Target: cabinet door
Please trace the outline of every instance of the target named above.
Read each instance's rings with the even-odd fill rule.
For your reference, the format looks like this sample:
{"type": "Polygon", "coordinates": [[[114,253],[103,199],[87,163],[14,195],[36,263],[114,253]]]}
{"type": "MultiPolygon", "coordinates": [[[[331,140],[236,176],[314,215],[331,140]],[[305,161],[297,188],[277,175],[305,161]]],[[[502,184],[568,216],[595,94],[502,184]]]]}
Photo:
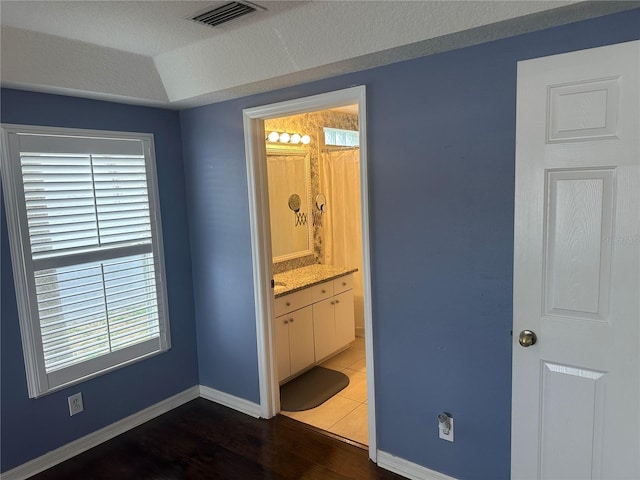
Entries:
{"type": "Polygon", "coordinates": [[[312,313],[312,307],[309,306],[288,314],[290,365],[291,375],[295,374],[314,363],[315,358],[314,353],[314,335],[312,313]]]}
{"type": "Polygon", "coordinates": [[[336,340],[335,348],[337,349],[341,348],[354,341],[355,337],[354,310],[354,301],[353,290],[349,290],[334,297],[336,340]]]}
{"type": "Polygon", "coordinates": [[[276,356],[278,372],[278,378],[280,382],[291,375],[290,364],[289,341],[289,315],[284,315],[275,318],[275,330],[276,352],[276,356]]]}
{"type": "Polygon", "coordinates": [[[332,297],[313,305],[313,326],[315,350],[315,361],[318,362],[334,352],[336,349],[336,335],[334,313],[334,298],[332,297]]]}

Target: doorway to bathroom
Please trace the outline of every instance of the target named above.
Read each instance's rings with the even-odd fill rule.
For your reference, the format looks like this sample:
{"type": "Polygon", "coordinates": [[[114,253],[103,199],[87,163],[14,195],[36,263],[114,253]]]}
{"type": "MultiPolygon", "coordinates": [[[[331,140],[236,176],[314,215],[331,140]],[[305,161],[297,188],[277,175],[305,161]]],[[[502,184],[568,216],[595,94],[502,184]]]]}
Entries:
{"type": "MultiPolygon", "coordinates": [[[[289,274],[305,266],[324,265],[335,269],[346,268],[353,272],[353,304],[355,339],[321,360],[319,366],[343,372],[349,377],[350,385],[319,407],[311,410],[283,414],[357,442],[368,445],[370,458],[375,461],[375,415],[369,250],[367,165],[366,160],[365,88],[361,86],[305,98],[244,110],[244,119],[252,245],[259,362],[261,414],[268,419],[280,412],[280,381],[284,377],[278,371],[278,330],[275,323],[273,279],[283,272],[289,274]],[[281,187],[275,184],[285,164],[300,164],[292,169],[302,175],[305,170],[309,172],[308,179],[300,181],[295,194],[288,194],[287,202],[269,198],[281,187]],[[281,246],[306,231],[309,239],[295,247],[281,246]],[[288,219],[284,228],[272,224],[278,216],[288,219]],[[286,233],[284,243],[277,237],[295,225],[295,233],[286,233]],[[283,212],[275,212],[270,202],[282,205],[283,212]]],[[[281,282],[276,282],[275,297],[282,291],[281,282]]]]}
{"type": "Polygon", "coordinates": [[[358,105],[347,106],[264,120],[266,144],[271,238],[274,280],[276,349],[282,414],[363,445],[368,445],[368,421],[362,273],[362,250],[358,105]],[[296,293],[304,284],[311,295],[310,304],[297,303],[296,293]],[[295,211],[291,209],[292,199],[296,200],[295,211]],[[351,271],[335,280],[335,276],[351,271]]]}

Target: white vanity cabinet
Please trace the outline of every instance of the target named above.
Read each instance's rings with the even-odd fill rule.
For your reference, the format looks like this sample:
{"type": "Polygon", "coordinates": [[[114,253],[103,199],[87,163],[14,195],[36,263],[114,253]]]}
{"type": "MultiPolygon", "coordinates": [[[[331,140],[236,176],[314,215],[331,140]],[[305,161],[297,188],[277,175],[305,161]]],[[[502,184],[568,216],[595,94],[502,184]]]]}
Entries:
{"type": "Polygon", "coordinates": [[[355,339],[353,287],[353,275],[349,274],[276,298],[274,303],[275,317],[276,354],[278,369],[278,377],[280,382],[317,363],[343,348],[355,339]]]}
{"type": "Polygon", "coordinates": [[[315,359],[314,352],[314,341],[312,311],[309,294],[302,291],[276,299],[275,305],[275,328],[276,352],[279,382],[303,370],[314,363],[315,359]]]}
{"type": "Polygon", "coordinates": [[[315,358],[316,363],[320,362],[327,357],[351,343],[355,338],[353,283],[351,274],[313,287],[318,290],[313,292],[319,300],[313,304],[313,315],[315,358]],[[320,300],[318,293],[323,290],[331,294],[320,300]]]}

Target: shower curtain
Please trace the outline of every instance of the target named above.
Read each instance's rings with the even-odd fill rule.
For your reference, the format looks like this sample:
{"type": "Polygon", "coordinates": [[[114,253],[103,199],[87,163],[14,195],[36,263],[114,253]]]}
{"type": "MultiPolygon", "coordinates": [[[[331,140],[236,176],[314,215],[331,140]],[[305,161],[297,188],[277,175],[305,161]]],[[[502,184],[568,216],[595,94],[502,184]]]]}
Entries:
{"type": "Polygon", "coordinates": [[[326,265],[351,266],[358,268],[358,272],[354,273],[354,296],[356,333],[361,336],[364,331],[364,316],[362,270],[362,247],[359,149],[346,149],[320,153],[320,192],[326,196],[326,212],[323,216],[321,234],[322,242],[322,260],[326,265]]]}

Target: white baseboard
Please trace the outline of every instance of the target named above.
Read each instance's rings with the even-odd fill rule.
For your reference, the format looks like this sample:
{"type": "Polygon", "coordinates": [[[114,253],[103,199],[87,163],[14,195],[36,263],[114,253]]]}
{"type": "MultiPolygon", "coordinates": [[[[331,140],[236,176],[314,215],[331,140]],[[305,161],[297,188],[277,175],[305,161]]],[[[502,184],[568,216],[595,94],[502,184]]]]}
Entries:
{"type": "Polygon", "coordinates": [[[214,402],[220,404],[256,418],[260,418],[261,414],[260,405],[249,401],[206,386],[200,385],[199,389],[201,397],[214,402]]]}
{"type": "Polygon", "coordinates": [[[197,385],[114,423],[62,446],[2,474],[2,480],[22,480],[54,466],[119,435],[198,397],[200,393],[197,385]]]}
{"type": "Polygon", "coordinates": [[[401,475],[412,480],[457,480],[454,478],[446,475],[429,469],[404,459],[382,451],[377,451],[377,463],[380,467],[401,475]]]}
{"type": "MultiPolygon", "coordinates": [[[[261,416],[259,404],[201,385],[197,385],[110,425],[67,444],[6,472],[1,475],[2,480],[23,480],[54,466],[117,436],[196,398],[201,397],[228,407],[256,418],[261,416]]],[[[382,451],[377,451],[377,463],[380,467],[404,476],[412,480],[456,480],[454,478],[426,468],[382,451]]]]}

